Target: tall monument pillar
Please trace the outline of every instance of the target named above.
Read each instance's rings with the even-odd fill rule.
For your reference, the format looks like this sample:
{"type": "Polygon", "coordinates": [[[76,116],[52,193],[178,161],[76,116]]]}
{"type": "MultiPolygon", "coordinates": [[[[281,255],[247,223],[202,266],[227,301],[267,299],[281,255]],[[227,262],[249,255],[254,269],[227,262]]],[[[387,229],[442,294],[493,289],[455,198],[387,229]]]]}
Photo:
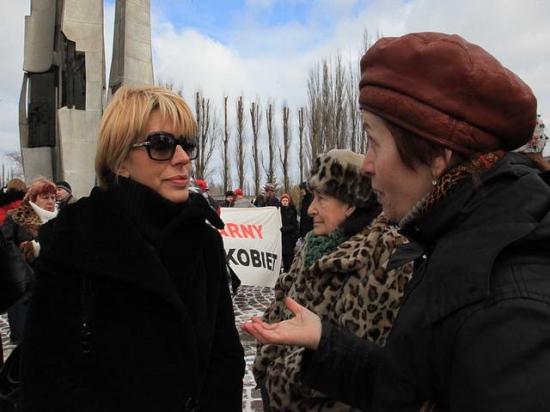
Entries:
{"type": "Polygon", "coordinates": [[[113,46],[113,53],[109,81],[109,91],[112,96],[121,85],[154,85],[154,79],[152,57],[150,11],[150,0],[116,0],[113,46]]]}
{"type": "MultiPolygon", "coordinates": [[[[38,175],[43,175],[54,180],[66,180],[71,184],[74,194],[79,197],[87,195],[95,184],[95,172],[94,163],[97,138],[106,95],[103,0],[31,0],[31,14],[25,18],[24,77],[20,98],[19,114],[20,140],[24,172],[27,181],[38,175]]],[[[151,43],[150,0],[116,0],[114,43],[108,94],[114,93],[121,85],[154,84],[151,43]]]]}
{"type": "Polygon", "coordinates": [[[20,100],[20,137],[25,177],[28,181],[38,174],[56,180],[60,179],[69,181],[76,196],[87,195],[95,183],[94,156],[105,91],[105,69],[103,23],[103,0],[31,0],[31,15],[26,17],[25,27],[24,68],[25,73],[20,100]]]}

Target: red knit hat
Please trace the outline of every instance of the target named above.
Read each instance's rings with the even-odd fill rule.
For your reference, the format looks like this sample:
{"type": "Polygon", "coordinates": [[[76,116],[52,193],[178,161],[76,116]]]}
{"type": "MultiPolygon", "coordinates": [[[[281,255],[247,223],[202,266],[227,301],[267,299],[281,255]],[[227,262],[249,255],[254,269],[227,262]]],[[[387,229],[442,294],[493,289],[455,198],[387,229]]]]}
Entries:
{"type": "Polygon", "coordinates": [[[383,38],[376,42],[361,59],[360,107],[427,139],[459,152],[469,154],[499,149],[512,150],[529,141],[535,128],[537,101],[530,88],[518,77],[482,48],[466,41],[458,35],[426,32],[410,34],[396,38],[383,38]]]}
{"type": "Polygon", "coordinates": [[[234,195],[237,196],[242,196],[244,195],[242,189],[238,188],[234,190],[234,195]]]}

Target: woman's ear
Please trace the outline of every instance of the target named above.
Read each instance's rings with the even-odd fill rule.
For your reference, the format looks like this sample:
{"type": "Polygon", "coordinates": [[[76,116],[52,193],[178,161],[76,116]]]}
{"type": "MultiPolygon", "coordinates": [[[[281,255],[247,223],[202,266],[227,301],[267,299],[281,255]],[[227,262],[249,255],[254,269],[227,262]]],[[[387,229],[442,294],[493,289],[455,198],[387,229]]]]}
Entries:
{"type": "Polygon", "coordinates": [[[129,171],[124,167],[120,167],[117,171],[116,174],[121,176],[124,177],[128,178],[130,175],[129,171]]]}
{"type": "Polygon", "coordinates": [[[444,149],[443,154],[436,157],[432,162],[431,169],[432,175],[436,180],[445,173],[449,167],[453,155],[453,151],[449,149],[444,149]]]}
{"type": "Polygon", "coordinates": [[[347,218],[355,211],[356,207],[357,206],[348,206],[348,208],[345,213],[346,214],[346,218],[347,218]]]}

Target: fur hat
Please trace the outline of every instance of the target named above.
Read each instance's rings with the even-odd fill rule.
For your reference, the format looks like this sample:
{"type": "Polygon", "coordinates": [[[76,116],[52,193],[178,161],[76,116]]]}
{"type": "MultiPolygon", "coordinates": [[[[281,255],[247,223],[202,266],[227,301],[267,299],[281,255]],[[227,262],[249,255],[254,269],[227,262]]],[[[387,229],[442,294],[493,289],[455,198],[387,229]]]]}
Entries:
{"type": "Polygon", "coordinates": [[[72,189],[69,183],[65,181],[57,181],[55,182],[56,188],[60,188],[66,190],[67,192],[72,194],[72,189]]]}
{"type": "Polygon", "coordinates": [[[380,38],[361,59],[360,107],[427,139],[453,150],[466,154],[491,151],[496,149],[513,150],[530,140],[535,126],[537,101],[529,86],[482,48],[465,40],[459,36],[440,33],[427,32],[409,34],[395,38],[380,38]]]}
{"type": "Polygon", "coordinates": [[[370,178],[361,173],[361,166],[364,156],[360,155],[348,150],[334,149],[327,153],[319,155],[315,160],[312,167],[308,181],[308,185],[311,191],[317,191],[323,194],[334,197],[348,204],[360,207],[368,205],[372,192],[371,183],[370,178]]]}
{"type": "Polygon", "coordinates": [[[273,183],[266,183],[264,186],[264,190],[266,191],[270,191],[275,192],[276,188],[276,185],[273,183]]]}

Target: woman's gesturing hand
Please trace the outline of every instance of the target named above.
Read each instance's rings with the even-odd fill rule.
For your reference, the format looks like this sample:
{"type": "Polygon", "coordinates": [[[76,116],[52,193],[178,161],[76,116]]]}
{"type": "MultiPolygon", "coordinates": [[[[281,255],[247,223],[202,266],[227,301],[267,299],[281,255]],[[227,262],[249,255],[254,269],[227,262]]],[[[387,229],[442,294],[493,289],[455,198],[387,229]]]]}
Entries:
{"type": "Polygon", "coordinates": [[[317,349],[321,336],[321,320],[317,315],[299,304],[291,298],[285,298],[285,305],[295,316],[294,318],[274,324],[267,324],[257,317],[252,317],[250,322],[247,322],[241,325],[241,329],[253,336],[261,343],[266,344],[270,343],[302,346],[309,349],[317,349]]]}

